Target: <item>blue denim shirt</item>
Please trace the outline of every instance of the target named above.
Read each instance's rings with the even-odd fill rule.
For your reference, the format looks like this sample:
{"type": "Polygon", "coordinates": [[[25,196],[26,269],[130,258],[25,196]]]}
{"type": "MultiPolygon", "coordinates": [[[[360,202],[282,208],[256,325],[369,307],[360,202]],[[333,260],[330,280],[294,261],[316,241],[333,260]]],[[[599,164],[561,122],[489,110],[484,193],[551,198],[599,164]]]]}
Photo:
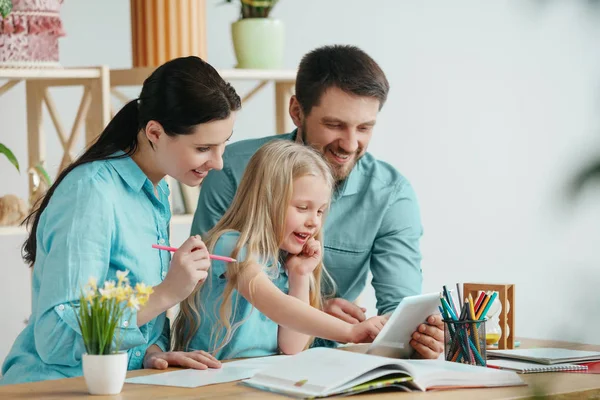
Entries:
{"type": "MultiPolygon", "coordinates": [[[[128,277],[132,285],[141,282],[151,286],[159,284],[165,278],[170,262],[170,253],[151,249],[153,243],[168,244],[170,212],[168,199],[169,189],[163,180],[156,188],[130,157],[85,163],[71,171],[58,186],[47,207],[42,213],[36,233],[37,251],[32,277],[32,312],[27,325],[16,340],[3,365],[0,385],[78,376],[82,374],[81,358],[85,351],[76,317],[79,295],[82,288],[93,275],[100,285],[106,280],[116,280],[116,271],[130,270],[128,277]]],[[[169,340],[169,326],[165,312],[142,326],[136,326],[137,316],[134,312],[130,319],[121,324],[122,348],[128,351],[128,369],[141,369],[146,349],[153,343],[167,351],[169,340]]]]}
{"type": "MultiPolygon", "coordinates": [[[[373,157],[370,153],[366,153],[357,163],[346,180],[336,190],[324,225],[324,265],[336,284],[335,295],[353,302],[365,288],[369,269],[373,274],[372,284],[375,290],[378,313],[384,314],[392,311],[404,297],[421,293],[422,285],[421,255],[419,243],[422,233],[420,213],[415,193],[409,182],[392,166],[373,157]]],[[[204,180],[192,226],[192,234],[203,234],[215,225],[229,207],[250,157],[263,145],[272,140],[295,140],[296,132],[290,134],[240,141],[227,146],[223,158],[225,167],[220,171],[214,171],[204,180]]]]}

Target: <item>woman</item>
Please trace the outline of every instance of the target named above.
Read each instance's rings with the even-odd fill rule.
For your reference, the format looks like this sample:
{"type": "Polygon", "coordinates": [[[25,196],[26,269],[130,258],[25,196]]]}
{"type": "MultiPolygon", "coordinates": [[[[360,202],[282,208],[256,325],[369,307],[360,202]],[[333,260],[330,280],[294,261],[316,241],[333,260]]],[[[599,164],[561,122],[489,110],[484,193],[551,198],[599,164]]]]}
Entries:
{"type": "Polygon", "coordinates": [[[163,178],[168,175],[189,186],[198,186],[211,169],[221,169],[225,142],[230,138],[236,113],[241,107],[240,99],[233,88],[221,78],[215,69],[197,57],[186,57],[170,61],[159,67],[145,80],[139,98],[126,104],[108,125],[94,144],[78,159],[60,174],[37,209],[29,217],[33,227],[24,247],[24,259],[32,265],[32,313],[27,326],[16,340],[2,368],[2,384],[6,384],[77,376],[82,374],[81,359],[84,349],[76,317],[78,295],[91,276],[99,280],[116,280],[116,272],[128,270],[131,284],[142,282],[155,288],[148,303],[121,326],[122,346],[129,353],[128,370],[144,367],[165,368],[170,364],[196,368],[219,367],[219,363],[206,352],[169,353],[169,325],[164,311],[185,299],[206,276],[210,263],[206,246],[199,237],[190,237],[171,258],[169,253],[152,249],[151,244],[168,244],[170,212],[168,198],[169,190],[163,178]]]}

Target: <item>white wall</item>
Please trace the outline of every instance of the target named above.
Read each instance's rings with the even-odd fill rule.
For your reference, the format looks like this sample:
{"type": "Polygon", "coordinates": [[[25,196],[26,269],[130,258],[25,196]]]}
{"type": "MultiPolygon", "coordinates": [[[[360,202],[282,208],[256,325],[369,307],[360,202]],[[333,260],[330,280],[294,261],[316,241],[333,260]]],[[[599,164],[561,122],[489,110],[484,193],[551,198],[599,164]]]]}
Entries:
{"type": "MultiPolygon", "coordinates": [[[[593,292],[600,278],[597,242],[600,232],[600,190],[589,190],[578,203],[565,203],[565,184],[599,147],[600,73],[600,6],[591,1],[523,0],[484,2],[477,0],[384,1],[332,0],[280,1],[273,15],[284,20],[287,30],[285,68],[295,68],[303,54],[320,45],[336,43],[357,44],[375,58],[387,73],[392,88],[388,102],[381,113],[370,150],[395,166],[413,182],[419,196],[425,230],[423,242],[425,291],[437,290],[443,285],[463,281],[508,282],[517,284],[516,314],[518,335],[600,343],[596,333],[600,326],[595,310],[600,302],[593,292]]],[[[114,68],[131,66],[128,3],[118,0],[65,2],[62,15],[68,36],[61,40],[61,63],[66,66],[106,64],[114,68]]],[[[21,321],[30,304],[13,304],[11,291],[23,291],[27,275],[17,250],[22,238],[0,236],[1,267],[5,277],[0,285],[0,311],[3,320],[21,321]]],[[[207,5],[208,59],[217,69],[235,66],[228,25],[237,18],[238,7],[209,0],[207,5]]],[[[0,141],[12,147],[23,164],[26,160],[24,90],[22,85],[0,98],[0,141]]],[[[262,93],[244,108],[235,127],[234,140],[273,133],[273,100],[269,93],[262,93]]],[[[3,183],[0,193],[26,194],[26,180],[0,159],[3,183]]],[[[65,112],[65,124],[74,118],[79,90],[55,90],[58,107],[65,112]]],[[[48,163],[56,169],[59,146],[48,121],[48,163]]],[[[188,227],[179,227],[174,233],[173,243],[184,240],[188,227]]],[[[0,343],[0,361],[11,343],[0,343]]],[[[365,303],[373,309],[372,293],[365,295],[365,303]]],[[[18,329],[5,330],[5,336],[14,336],[18,329]]]]}

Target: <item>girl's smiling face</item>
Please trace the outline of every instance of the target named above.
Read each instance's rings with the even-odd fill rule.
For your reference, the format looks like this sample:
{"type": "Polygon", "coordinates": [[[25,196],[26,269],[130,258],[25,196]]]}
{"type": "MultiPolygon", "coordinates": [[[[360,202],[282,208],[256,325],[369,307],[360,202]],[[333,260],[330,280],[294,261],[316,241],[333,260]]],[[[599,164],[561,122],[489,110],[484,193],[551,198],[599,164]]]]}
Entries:
{"type": "Polygon", "coordinates": [[[329,203],[331,193],[328,184],[323,178],[311,175],[307,175],[298,178],[293,181],[293,193],[286,214],[284,233],[281,249],[291,254],[299,254],[302,250],[308,239],[316,235],[322,227],[323,216],[329,203]]]}

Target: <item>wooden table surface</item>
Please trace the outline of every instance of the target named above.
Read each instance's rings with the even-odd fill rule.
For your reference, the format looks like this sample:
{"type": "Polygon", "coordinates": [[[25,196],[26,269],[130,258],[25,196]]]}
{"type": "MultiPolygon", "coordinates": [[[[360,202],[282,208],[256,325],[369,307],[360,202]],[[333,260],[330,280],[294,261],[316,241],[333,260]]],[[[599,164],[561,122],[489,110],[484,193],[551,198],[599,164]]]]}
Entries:
{"type": "MultiPolygon", "coordinates": [[[[32,398],[49,399],[133,399],[139,400],[177,398],[182,399],[262,399],[289,398],[244,386],[235,382],[195,388],[185,388],[125,383],[121,394],[113,396],[88,396],[84,378],[74,378],[14,385],[0,386],[0,399],[28,399],[32,398]]],[[[375,399],[379,400],[398,399],[509,399],[530,398],[536,394],[543,394],[552,399],[600,399],[600,374],[558,373],[539,373],[520,375],[529,386],[485,389],[469,389],[420,393],[405,393],[395,392],[379,393],[351,396],[352,399],[375,399]]],[[[600,346],[552,341],[521,339],[522,347],[558,347],[582,350],[600,350],[600,346]]],[[[165,371],[145,370],[129,371],[128,377],[160,373],[165,371]]]]}

